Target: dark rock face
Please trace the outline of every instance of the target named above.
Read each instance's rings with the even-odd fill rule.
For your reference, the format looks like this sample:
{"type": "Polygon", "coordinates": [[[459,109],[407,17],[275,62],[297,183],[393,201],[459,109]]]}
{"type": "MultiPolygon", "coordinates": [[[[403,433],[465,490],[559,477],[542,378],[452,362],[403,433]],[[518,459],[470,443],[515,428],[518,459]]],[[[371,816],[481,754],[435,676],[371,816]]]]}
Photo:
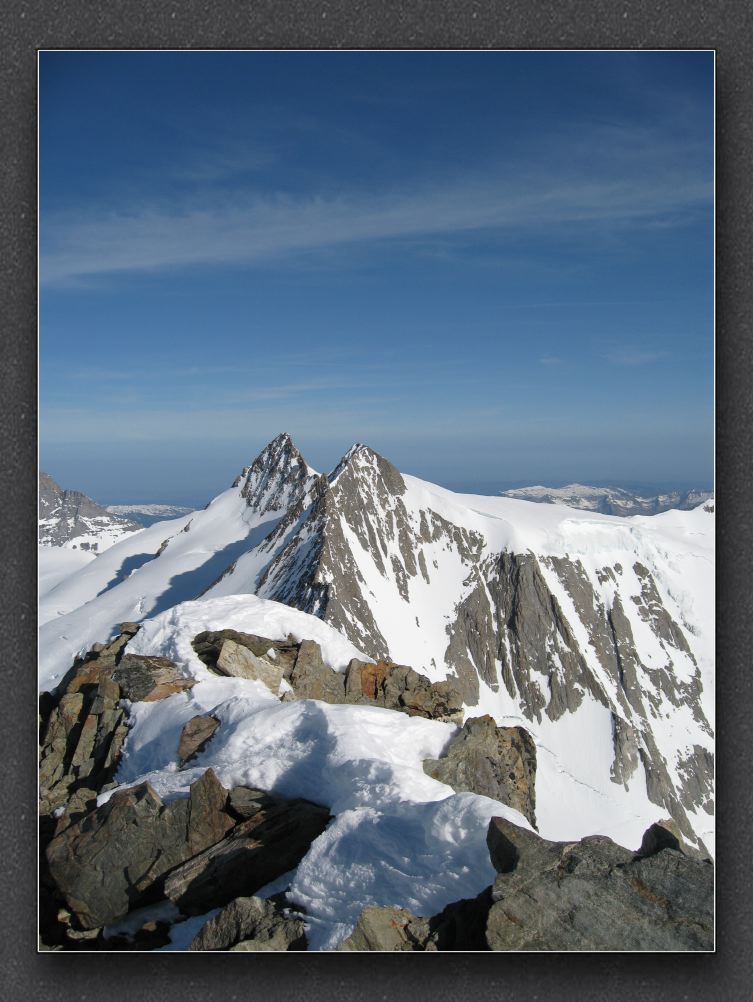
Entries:
{"type": "Polygon", "coordinates": [[[204,748],[220,725],[220,720],[210,715],[197,715],[189,720],[184,726],[181,732],[178,749],[178,762],[181,767],[193,758],[204,748]]]}
{"type": "Polygon", "coordinates": [[[452,787],[456,792],[469,791],[497,800],[519,811],[535,826],[535,797],[536,749],[532,738],[525,729],[518,727],[500,728],[489,715],[467,720],[461,732],[452,742],[444,758],[424,761],[424,771],[434,778],[452,787]]]}
{"type": "Polygon", "coordinates": [[[302,800],[277,802],[239,823],[223,841],[203,851],[172,871],[165,883],[165,894],[186,914],[199,914],[212,908],[229,903],[235,897],[249,895],[296,866],[308,850],[312,841],[322,833],[329,820],[329,813],[326,809],[302,800]]]}
{"type": "Polygon", "coordinates": [[[190,797],[165,806],[148,783],[114,793],[108,802],[71,825],[50,841],[46,853],[51,877],[83,929],[93,929],[114,922],[139,903],[170,869],[223,838],[235,821],[224,809],[227,793],[210,769],[190,787],[190,797]]]}
{"type": "Polygon", "coordinates": [[[236,950],[241,951],[285,951],[306,949],[304,925],[300,919],[285,916],[284,911],[271,901],[256,897],[237,897],[216,916],[204,925],[191,944],[190,951],[236,950]]]}
{"type": "Polygon", "coordinates": [[[493,903],[488,915],[487,938],[492,950],[713,950],[713,867],[710,862],[690,859],[666,840],[644,835],[644,844],[654,852],[634,854],[602,836],[588,837],[576,843],[552,843],[497,817],[491,820],[488,836],[490,853],[498,875],[492,890],[493,903]]]}
{"type": "Polygon", "coordinates": [[[185,677],[175,663],[168,658],[142,655],[124,655],[113,673],[113,678],[121,687],[124,697],[133,701],[154,701],[162,699],[175,693],[184,691],[193,687],[195,680],[185,677]]]}

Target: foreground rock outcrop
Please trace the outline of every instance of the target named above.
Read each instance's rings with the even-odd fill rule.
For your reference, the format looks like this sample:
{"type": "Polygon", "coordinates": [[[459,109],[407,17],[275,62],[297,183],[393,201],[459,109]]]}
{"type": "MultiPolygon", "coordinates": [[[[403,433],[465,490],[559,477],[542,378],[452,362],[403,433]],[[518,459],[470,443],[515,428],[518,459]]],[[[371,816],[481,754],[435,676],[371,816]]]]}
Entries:
{"type": "Polygon", "coordinates": [[[653,851],[633,853],[603,836],[592,836],[575,843],[549,842],[498,817],[489,824],[488,845],[498,876],[492,888],[493,903],[487,920],[487,940],[492,950],[713,950],[713,864],[685,856],[676,839],[643,837],[653,851]]]}
{"type": "Polygon", "coordinates": [[[80,930],[96,930],[115,922],[135,908],[167,896],[185,914],[198,914],[226,904],[239,895],[248,895],[295,867],[330,819],[326,809],[306,801],[284,801],[261,792],[237,788],[229,793],[209,768],[190,788],[190,796],[165,805],[148,782],[114,792],[107,802],[67,826],[50,840],[46,852],[50,878],[80,930]]]}
{"type": "Polygon", "coordinates": [[[639,852],[631,852],[603,836],[592,836],[573,843],[551,842],[500,817],[491,819],[487,839],[491,859],[499,874],[494,883],[475,899],[453,903],[437,916],[424,918],[397,907],[366,907],[362,912],[353,933],[339,946],[342,951],[378,951],[405,952],[445,950],[544,951],[590,950],[621,951],[708,951],[713,949],[713,864],[685,856],[675,835],[664,823],[651,826],[645,834],[639,852]]]}
{"type": "Polygon", "coordinates": [[[484,716],[468,719],[462,730],[451,743],[444,757],[424,761],[424,771],[433,778],[450,786],[457,792],[470,791],[496,800],[517,810],[535,826],[535,797],[536,749],[532,736],[522,727],[498,727],[492,717],[484,716]]]}

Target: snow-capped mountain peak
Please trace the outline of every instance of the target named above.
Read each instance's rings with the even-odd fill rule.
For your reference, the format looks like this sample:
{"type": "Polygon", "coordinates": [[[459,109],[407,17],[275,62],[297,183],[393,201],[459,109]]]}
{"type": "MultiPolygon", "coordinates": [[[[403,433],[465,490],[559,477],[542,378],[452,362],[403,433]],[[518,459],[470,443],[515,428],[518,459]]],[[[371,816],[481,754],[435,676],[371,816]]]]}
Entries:
{"type": "Polygon", "coordinates": [[[255,459],[250,467],[245,468],[235,482],[234,486],[239,486],[241,496],[246,499],[248,506],[259,514],[284,511],[297,502],[319,475],[308,465],[288,434],[283,432],[270,442],[255,459]]]}

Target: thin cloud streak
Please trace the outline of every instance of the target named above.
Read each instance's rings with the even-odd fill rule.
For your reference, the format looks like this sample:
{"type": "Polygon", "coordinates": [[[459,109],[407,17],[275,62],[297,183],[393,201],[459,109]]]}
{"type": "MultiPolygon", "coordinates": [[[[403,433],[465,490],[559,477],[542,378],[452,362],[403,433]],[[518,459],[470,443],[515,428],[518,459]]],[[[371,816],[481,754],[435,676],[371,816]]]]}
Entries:
{"type": "Polygon", "coordinates": [[[666,357],[668,353],[664,351],[622,349],[611,352],[605,356],[608,361],[616,365],[631,367],[641,366],[651,364],[666,357]]]}
{"type": "Polygon", "coordinates": [[[390,240],[508,229],[527,230],[563,224],[632,223],[663,219],[675,225],[685,222],[693,212],[710,206],[709,184],[691,178],[667,175],[649,186],[631,182],[584,182],[540,184],[518,189],[504,182],[462,185],[409,194],[296,199],[284,196],[250,199],[176,211],[153,208],[88,216],[56,216],[43,227],[39,277],[44,285],[65,284],[85,276],[220,264],[257,265],[320,249],[390,240]]]}

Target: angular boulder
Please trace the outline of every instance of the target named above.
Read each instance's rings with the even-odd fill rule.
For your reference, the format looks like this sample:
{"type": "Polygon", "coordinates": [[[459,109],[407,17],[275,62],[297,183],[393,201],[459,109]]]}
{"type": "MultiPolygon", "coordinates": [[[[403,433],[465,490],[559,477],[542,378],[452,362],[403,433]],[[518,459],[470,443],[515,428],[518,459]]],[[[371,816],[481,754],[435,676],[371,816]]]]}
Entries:
{"type": "Polygon", "coordinates": [[[180,736],[177,755],[178,763],[181,767],[203,750],[220,725],[220,721],[215,716],[208,715],[198,715],[192,718],[184,725],[180,736]]]}
{"type": "Polygon", "coordinates": [[[290,683],[293,687],[296,697],[303,699],[316,699],[331,703],[345,703],[345,680],[343,675],[336,672],[324,663],[319,644],[308,639],[301,642],[295,664],[290,677],[290,683]]]}
{"type": "Polygon", "coordinates": [[[246,647],[237,643],[231,639],[226,639],[223,643],[216,664],[217,672],[232,677],[236,677],[263,682],[273,694],[277,696],[283,675],[281,666],[274,663],[264,657],[259,657],[246,647]]]}
{"type": "Polygon", "coordinates": [[[165,894],[186,914],[198,914],[227,904],[237,896],[250,896],[265,885],[298,865],[313,841],[325,828],[330,818],[327,809],[303,800],[277,801],[238,824],[224,840],[208,848],[173,870],[165,881],[165,894]]]}
{"type": "Polygon", "coordinates": [[[190,945],[190,951],[210,951],[225,950],[246,951],[286,951],[306,949],[306,940],[303,920],[290,916],[286,916],[282,909],[271,901],[256,897],[237,897],[205,924],[190,945]]]}
{"type": "Polygon", "coordinates": [[[46,854],[50,876],[83,929],[92,929],[112,923],[138,904],[169,870],[223,838],[236,821],[224,810],[228,794],[210,769],[191,786],[189,798],[173,801],[166,807],[149,783],[115,792],[108,802],[67,827],[50,841],[46,854]]]}
{"type": "Polygon", "coordinates": [[[290,637],[282,641],[276,641],[256,635],[230,629],[218,631],[204,631],[196,636],[191,644],[202,662],[212,671],[217,671],[217,662],[224,643],[228,639],[247,649],[258,658],[264,658],[280,667],[284,678],[289,679],[297,656],[299,644],[290,637]]]}
{"type": "Polygon", "coordinates": [[[124,655],[112,673],[112,677],[120,686],[123,696],[133,702],[140,701],[150,702],[160,700],[173,694],[185,691],[195,686],[195,680],[185,676],[174,662],[165,657],[141,655],[124,655]]]}
{"type": "Polygon", "coordinates": [[[493,718],[488,716],[469,718],[442,758],[425,760],[423,764],[424,771],[433,778],[450,786],[457,792],[469,791],[485,796],[518,810],[535,827],[535,801],[536,747],[530,734],[522,727],[497,727],[493,718]]]}
{"type": "Polygon", "coordinates": [[[635,854],[603,836],[592,836],[573,843],[549,842],[500,818],[491,819],[488,835],[490,854],[498,874],[492,890],[492,902],[487,921],[487,941],[492,950],[608,950],[612,951],[713,950],[713,867],[710,862],[691,859],[677,849],[655,842],[653,855],[635,854]]]}

